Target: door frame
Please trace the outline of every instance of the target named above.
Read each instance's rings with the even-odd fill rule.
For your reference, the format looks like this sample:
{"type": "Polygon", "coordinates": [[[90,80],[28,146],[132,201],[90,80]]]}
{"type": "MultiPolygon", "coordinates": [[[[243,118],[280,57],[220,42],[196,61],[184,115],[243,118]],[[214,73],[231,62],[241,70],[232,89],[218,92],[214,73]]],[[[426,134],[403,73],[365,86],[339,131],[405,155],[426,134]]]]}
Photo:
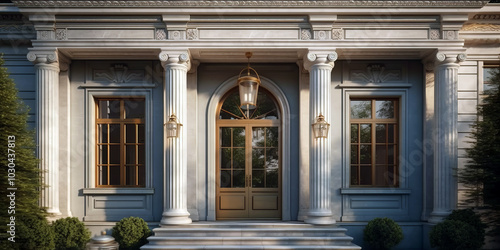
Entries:
{"type": "MultiPolygon", "coordinates": [[[[233,76],[221,84],[214,92],[210,99],[207,112],[207,169],[206,173],[207,177],[207,221],[216,221],[216,180],[217,162],[216,153],[217,155],[216,144],[218,139],[216,131],[217,127],[216,121],[218,114],[218,110],[219,104],[226,93],[236,86],[238,76],[233,76]]],[[[281,139],[282,175],[282,207],[282,220],[286,221],[291,220],[290,201],[290,109],[289,104],[285,95],[278,85],[265,76],[260,76],[261,80],[261,86],[269,91],[274,97],[281,111],[280,125],[282,130],[281,139]]]]}

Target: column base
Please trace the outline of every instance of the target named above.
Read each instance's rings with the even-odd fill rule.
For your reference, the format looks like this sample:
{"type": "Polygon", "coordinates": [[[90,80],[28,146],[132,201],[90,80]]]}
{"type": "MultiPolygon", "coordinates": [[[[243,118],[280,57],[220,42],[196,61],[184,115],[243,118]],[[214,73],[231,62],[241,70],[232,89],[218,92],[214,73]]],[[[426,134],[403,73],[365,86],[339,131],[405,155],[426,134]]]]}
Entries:
{"type": "Polygon", "coordinates": [[[185,212],[179,211],[175,211],[173,212],[165,212],[162,214],[162,218],[160,222],[160,226],[167,225],[177,225],[188,224],[192,223],[192,219],[188,217],[191,215],[186,211],[185,212]]]}
{"type": "Polygon", "coordinates": [[[310,211],[308,214],[307,218],[303,221],[306,223],[316,225],[332,225],[336,223],[336,222],[332,217],[332,216],[331,212],[327,211],[323,212],[319,211],[313,212],[310,211]]]}
{"type": "Polygon", "coordinates": [[[451,211],[441,211],[437,212],[432,212],[428,220],[429,224],[430,223],[436,224],[442,222],[450,213],[451,215],[451,211]]]}

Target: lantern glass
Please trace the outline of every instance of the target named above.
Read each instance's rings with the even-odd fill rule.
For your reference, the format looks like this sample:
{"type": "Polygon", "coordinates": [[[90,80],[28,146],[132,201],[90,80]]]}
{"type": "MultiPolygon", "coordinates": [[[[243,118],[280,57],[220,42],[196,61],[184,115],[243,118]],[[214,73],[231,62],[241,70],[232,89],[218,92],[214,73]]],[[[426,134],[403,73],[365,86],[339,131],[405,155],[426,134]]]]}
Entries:
{"type": "Polygon", "coordinates": [[[168,122],[165,124],[167,129],[167,138],[170,138],[179,137],[180,126],[181,128],[182,124],[178,123],[175,115],[171,115],[168,122]]]}
{"type": "Polygon", "coordinates": [[[317,120],[312,126],[315,138],[327,138],[330,125],[331,124],[327,123],[324,119],[324,116],[320,114],[317,119],[317,120]]]}
{"type": "Polygon", "coordinates": [[[238,79],[239,90],[240,102],[240,107],[243,109],[255,109],[257,104],[258,89],[259,87],[260,81],[258,78],[251,76],[243,76],[238,79]]]}

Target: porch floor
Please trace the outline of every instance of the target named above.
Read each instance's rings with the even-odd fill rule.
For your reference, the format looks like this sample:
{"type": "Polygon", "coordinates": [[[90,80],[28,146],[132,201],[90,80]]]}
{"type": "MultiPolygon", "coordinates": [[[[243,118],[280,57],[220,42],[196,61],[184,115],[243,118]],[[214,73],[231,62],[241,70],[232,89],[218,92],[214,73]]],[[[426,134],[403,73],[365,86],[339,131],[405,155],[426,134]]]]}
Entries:
{"type": "Polygon", "coordinates": [[[140,249],[328,249],[357,250],[362,248],[352,243],[353,238],[346,234],[346,229],[334,225],[330,226],[316,226],[299,222],[265,221],[252,221],[211,221],[195,222],[191,224],[174,226],[165,226],[153,229],[154,235],[148,238],[149,243],[140,249]]]}

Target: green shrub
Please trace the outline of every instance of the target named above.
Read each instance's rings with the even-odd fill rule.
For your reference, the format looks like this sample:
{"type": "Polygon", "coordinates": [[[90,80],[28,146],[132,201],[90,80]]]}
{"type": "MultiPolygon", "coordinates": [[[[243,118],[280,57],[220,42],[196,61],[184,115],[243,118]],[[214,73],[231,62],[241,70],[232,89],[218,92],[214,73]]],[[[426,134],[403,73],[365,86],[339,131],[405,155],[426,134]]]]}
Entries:
{"type": "Polygon", "coordinates": [[[16,220],[16,242],[12,245],[15,249],[32,250],[30,249],[43,250],[51,250],[55,248],[54,239],[54,233],[51,227],[45,217],[38,215],[23,214],[22,216],[18,216],[16,220]]]}
{"type": "Polygon", "coordinates": [[[56,220],[52,226],[55,234],[55,245],[56,249],[68,249],[75,250],[84,249],[86,244],[90,239],[91,234],[84,224],[75,217],[68,217],[56,220]]]}
{"type": "Polygon", "coordinates": [[[143,245],[147,243],[147,239],[152,233],[147,224],[142,218],[134,217],[122,218],[114,227],[113,226],[112,235],[115,239],[120,245],[120,249],[139,249],[143,245]]]}
{"type": "Polygon", "coordinates": [[[476,240],[479,234],[474,228],[474,227],[464,222],[456,220],[446,220],[433,227],[430,233],[430,239],[431,247],[436,247],[441,250],[469,250],[478,249],[482,246],[482,242],[476,240]]]}
{"type": "Polygon", "coordinates": [[[431,246],[441,249],[480,249],[484,242],[485,238],[485,231],[486,225],[481,220],[479,215],[475,214],[472,209],[462,209],[458,210],[455,210],[442,222],[436,225],[431,231],[431,246]]]}
{"type": "Polygon", "coordinates": [[[390,249],[400,243],[404,236],[401,227],[395,222],[391,219],[387,218],[375,218],[368,223],[364,230],[364,241],[373,249],[390,249]]]}

